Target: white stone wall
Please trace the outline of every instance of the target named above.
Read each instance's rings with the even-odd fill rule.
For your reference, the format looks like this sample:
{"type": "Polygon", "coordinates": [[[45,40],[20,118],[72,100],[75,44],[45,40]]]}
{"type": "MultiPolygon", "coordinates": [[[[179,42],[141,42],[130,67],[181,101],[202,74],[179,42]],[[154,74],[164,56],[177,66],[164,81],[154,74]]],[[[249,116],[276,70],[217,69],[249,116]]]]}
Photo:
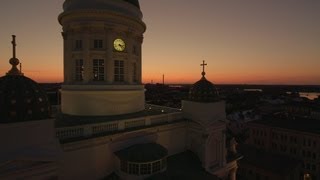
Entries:
{"type": "Polygon", "coordinates": [[[188,140],[187,144],[189,149],[195,153],[199,158],[202,163],[203,168],[210,173],[216,175],[221,178],[228,178],[229,174],[232,180],[234,180],[237,166],[236,160],[229,163],[226,162],[227,151],[226,144],[226,123],[225,102],[223,101],[209,103],[205,103],[189,101],[182,101],[182,110],[184,117],[190,120],[188,127],[188,135],[187,133],[188,140]]]}
{"type": "Polygon", "coordinates": [[[61,90],[61,107],[62,113],[72,115],[95,116],[116,115],[123,114],[132,113],[144,110],[145,102],[144,89],[136,90],[89,90],[61,90]]]}
{"type": "Polygon", "coordinates": [[[212,123],[218,121],[225,121],[226,119],[225,106],[225,102],[223,101],[208,103],[204,103],[189,101],[182,101],[182,111],[185,117],[196,122],[197,122],[206,127],[212,123]]]}
{"type": "Polygon", "coordinates": [[[187,148],[187,131],[186,124],[182,123],[184,124],[172,125],[168,125],[161,127],[157,128],[157,133],[158,137],[156,142],[166,148],[168,151],[169,156],[172,155],[182,152],[184,152],[187,148]]]}

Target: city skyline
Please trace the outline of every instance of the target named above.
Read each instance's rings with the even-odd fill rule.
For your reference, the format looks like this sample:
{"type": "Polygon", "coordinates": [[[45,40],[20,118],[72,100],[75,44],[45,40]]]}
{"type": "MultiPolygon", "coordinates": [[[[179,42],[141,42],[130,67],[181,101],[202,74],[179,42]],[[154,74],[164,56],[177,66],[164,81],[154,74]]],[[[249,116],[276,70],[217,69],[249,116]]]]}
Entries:
{"type": "MultiPolygon", "coordinates": [[[[143,20],[147,25],[142,51],[143,82],[161,83],[163,73],[167,83],[192,83],[200,79],[202,69],[200,65],[203,59],[207,62],[206,73],[206,78],[217,84],[320,84],[320,74],[317,70],[320,66],[320,53],[319,49],[320,39],[320,24],[317,22],[320,16],[320,2],[313,0],[308,1],[286,0],[279,2],[274,0],[266,2],[244,1],[221,2],[209,0],[195,1],[167,0],[155,1],[140,0],[140,5],[144,16],[143,20]]],[[[63,72],[63,43],[61,35],[61,27],[57,20],[58,14],[62,12],[62,6],[63,0],[52,1],[44,1],[32,0],[22,3],[17,0],[5,0],[0,8],[0,18],[2,25],[0,37],[0,76],[4,75],[10,68],[8,61],[12,57],[11,42],[11,34],[17,35],[17,57],[22,63],[23,71],[25,75],[39,82],[62,82],[63,72]]]]}

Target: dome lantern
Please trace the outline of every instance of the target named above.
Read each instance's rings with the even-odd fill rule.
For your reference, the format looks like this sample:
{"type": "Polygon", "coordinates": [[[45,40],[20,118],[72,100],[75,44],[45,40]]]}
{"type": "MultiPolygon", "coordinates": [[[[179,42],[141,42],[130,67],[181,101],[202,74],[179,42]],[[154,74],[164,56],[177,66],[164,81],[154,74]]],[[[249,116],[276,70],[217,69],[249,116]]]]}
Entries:
{"type": "Polygon", "coordinates": [[[9,61],[9,62],[12,66],[11,70],[8,71],[7,75],[23,75],[23,72],[22,74],[21,69],[19,71],[17,67],[20,63],[20,68],[21,66],[21,64],[18,58],[16,58],[16,42],[15,40],[16,36],[14,35],[12,35],[12,44],[13,56],[9,61]]]}

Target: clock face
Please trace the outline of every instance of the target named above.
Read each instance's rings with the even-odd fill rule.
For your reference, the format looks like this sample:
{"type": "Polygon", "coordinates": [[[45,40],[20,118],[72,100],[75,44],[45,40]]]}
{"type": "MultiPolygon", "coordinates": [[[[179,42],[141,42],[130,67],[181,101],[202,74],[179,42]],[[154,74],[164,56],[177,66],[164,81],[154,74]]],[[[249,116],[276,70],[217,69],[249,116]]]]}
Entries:
{"type": "Polygon", "coordinates": [[[124,51],[125,50],[125,46],[126,46],[124,41],[121,39],[115,39],[114,42],[114,49],[118,51],[124,51]]]}

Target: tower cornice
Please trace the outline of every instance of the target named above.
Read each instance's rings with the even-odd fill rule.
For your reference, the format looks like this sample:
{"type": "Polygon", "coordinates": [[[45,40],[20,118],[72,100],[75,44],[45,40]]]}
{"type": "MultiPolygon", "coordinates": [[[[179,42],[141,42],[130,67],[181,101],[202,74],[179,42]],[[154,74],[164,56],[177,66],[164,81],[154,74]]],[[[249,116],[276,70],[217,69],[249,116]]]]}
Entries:
{"type": "Polygon", "coordinates": [[[100,20],[96,18],[101,18],[101,20],[102,20],[110,18],[114,19],[115,18],[119,18],[119,22],[128,21],[139,26],[143,28],[141,28],[142,33],[144,33],[146,30],[146,25],[141,19],[135,18],[121,14],[122,13],[116,13],[104,10],[93,10],[89,9],[91,10],[79,10],[69,11],[61,13],[58,17],[58,20],[61,25],[63,25],[69,21],[73,21],[76,19],[80,19],[83,21],[84,16],[86,19],[84,20],[90,21],[94,19],[97,21],[98,20],[100,20]]]}

